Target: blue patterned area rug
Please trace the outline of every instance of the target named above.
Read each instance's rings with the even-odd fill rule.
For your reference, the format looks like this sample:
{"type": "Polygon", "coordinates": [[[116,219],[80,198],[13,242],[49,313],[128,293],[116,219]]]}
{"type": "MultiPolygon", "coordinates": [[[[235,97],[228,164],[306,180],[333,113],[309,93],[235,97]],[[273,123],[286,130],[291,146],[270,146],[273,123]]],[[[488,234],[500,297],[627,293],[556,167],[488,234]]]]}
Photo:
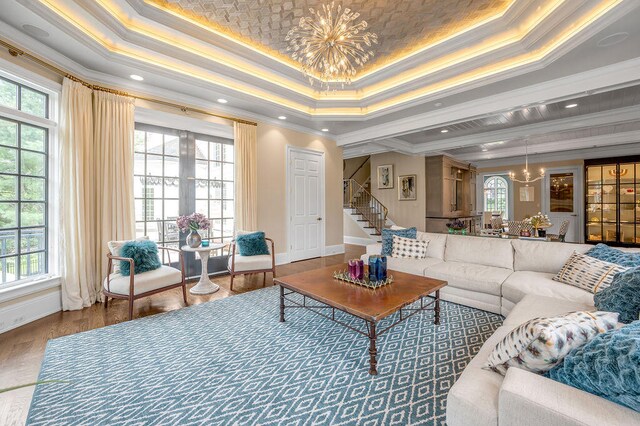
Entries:
{"type": "Polygon", "coordinates": [[[287,309],[285,323],[279,323],[279,292],[276,286],[174,311],[52,340],[48,343],[39,379],[68,381],[36,386],[27,423],[33,425],[423,425],[444,424],[447,392],[466,365],[502,321],[501,316],[451,303],[442,302],[441,326],[433,325],[433,312],[420,313],[401,323],[378,339],[378,376],[368,375],[368,339],[305,309],[287,309]]]}

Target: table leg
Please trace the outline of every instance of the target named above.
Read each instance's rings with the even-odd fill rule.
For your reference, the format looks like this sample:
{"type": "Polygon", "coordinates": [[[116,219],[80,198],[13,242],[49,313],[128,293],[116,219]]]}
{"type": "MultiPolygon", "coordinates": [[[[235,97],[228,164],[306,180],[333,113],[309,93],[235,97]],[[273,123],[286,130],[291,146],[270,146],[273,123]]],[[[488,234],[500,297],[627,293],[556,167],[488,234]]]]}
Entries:
{"type": "Polygon", "coordinates": [[[436,325],[440,325],[440,301],[439,290],[436,290],[435,297],[435,310],[434,308],[435,313],[434,324],[436,325]]]}
{"type": "Polygon", "coordinates": [[[285,302],[284,287],[282,286],[280,286],[280,322],[285,322],[284,312],[285,308],[285,302]]]}
{"type": "Polygon", "coordinates": [[[376,357],[377,353],[376,346],[376,337],[377,339],[376,330],[376,326],[375,322],[369,322],[369,335],[370,345],[369,349],[370,361],[370,365],[369,374],[374,375],[378,375],[377,368],[377,362],[376,357]]]}
{"type": "Polygon", "coordinates": [[[197,284],[190,289],[190,294],[208,294],[213,293],[219,290],[219,286],[210,280],[208,274],[208,265],[209,251],[199,251],[198,254],[201,260],[202,267],[200,279],[197,284]]]}

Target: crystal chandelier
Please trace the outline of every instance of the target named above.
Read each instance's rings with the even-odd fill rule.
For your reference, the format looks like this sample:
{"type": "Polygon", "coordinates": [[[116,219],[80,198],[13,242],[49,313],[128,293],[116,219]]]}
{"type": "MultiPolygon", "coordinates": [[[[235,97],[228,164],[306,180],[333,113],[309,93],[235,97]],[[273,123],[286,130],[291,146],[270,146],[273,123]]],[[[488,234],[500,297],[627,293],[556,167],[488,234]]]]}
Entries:
{"type": "Polygon", "coordinates": [[[341,85],[350,84],[356,73],[356,68],[361,67],[375,54],[369,49],[374,44],[378,44],[377,35],[366,30],[368,25],[366,21],[354,22],[360,15],[348,8],[342,9],[341,5],[335,6],[333,1],[330,5],[323,5],[321,10],[309,9],[311,16],[301,18],[297,26],[290,30],[285,39],[289,44],[287,51],[291,52],[292,58],[302,64],[302,71],[309,79],[311,86],[314,82],[314,77],[319,78],[324,89],[329,90],[331,83],[336,83],[341,85]]]}
{"type": "Polygon", "coordinates": [[[516,178],[515,172],[509,172],[509,177],[511,181],[527,184],[543,179],[545,175],[544,169],[540,168],[540,174],[536,177],[532,179],[531,174],[529,171],[528,162],[528,144],[525,139],[525,168],[523,171],[523,175],[524,179],[520,179],[516,178]]]}

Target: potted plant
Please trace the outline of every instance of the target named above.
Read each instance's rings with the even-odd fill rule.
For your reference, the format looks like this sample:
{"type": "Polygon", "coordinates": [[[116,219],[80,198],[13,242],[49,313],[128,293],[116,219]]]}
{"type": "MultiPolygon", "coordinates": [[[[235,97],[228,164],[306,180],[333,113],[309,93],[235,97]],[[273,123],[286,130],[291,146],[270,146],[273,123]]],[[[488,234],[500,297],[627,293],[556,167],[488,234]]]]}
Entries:
{"type": "Polygon", "coordinates": [[[525,223],[531,224],[535,231],[535,237],[546,237],[546,229],[552,226],[552,225],[548,216],[538,212],[537,214],[529,218],[525,219],[525,223]]]}
{"type": "Polygon", "coordinates": [[[454,219],[453,221],[446,224],[446,225],[448,229],[449,233],[456,233],[462,231],[463,234],[467,233],[466,232],[467,227],[465,223],[459,219],[454,219]]]}
{"type": "Polygon", "coordinates": [[[208,230],[210,226],[209,219],[203,214],[195,212],[189,215],[185,215],[177,217],[176,223],[181,232],[190,232],[186,238],[186,242],[189,247],[194,248],[199,247],[202,241],[202,237],[198,232],[199,229],[208,230]]]}

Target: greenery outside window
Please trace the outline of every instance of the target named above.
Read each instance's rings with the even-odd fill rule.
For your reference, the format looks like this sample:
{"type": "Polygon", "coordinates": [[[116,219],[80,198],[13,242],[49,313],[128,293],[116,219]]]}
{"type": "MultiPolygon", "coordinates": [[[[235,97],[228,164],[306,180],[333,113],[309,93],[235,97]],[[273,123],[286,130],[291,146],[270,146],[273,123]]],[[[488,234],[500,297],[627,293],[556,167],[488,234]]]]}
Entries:
{"type": "MultiPolygon", "coordinates": [[[[38,126],[27,120],[18,120],[0,111],[0,288],[4,284],[48,273],[48,182],[49,130],[45,127],[38,126]]],[[[49,102],[48,95],[19,83],[0,77],[0,106],[21,111],[34,117],[47,119],[49,115],[49,102]]]]}
{"type": "Polygon", "coordinates": [[[501,176],[487,176],[484,181],[484,211],[492,212],[497,211],[501,212],[504,220],[508,219],[509,215],[508,209],[509,203],[509,186],[507,180],[501,176]]]}

